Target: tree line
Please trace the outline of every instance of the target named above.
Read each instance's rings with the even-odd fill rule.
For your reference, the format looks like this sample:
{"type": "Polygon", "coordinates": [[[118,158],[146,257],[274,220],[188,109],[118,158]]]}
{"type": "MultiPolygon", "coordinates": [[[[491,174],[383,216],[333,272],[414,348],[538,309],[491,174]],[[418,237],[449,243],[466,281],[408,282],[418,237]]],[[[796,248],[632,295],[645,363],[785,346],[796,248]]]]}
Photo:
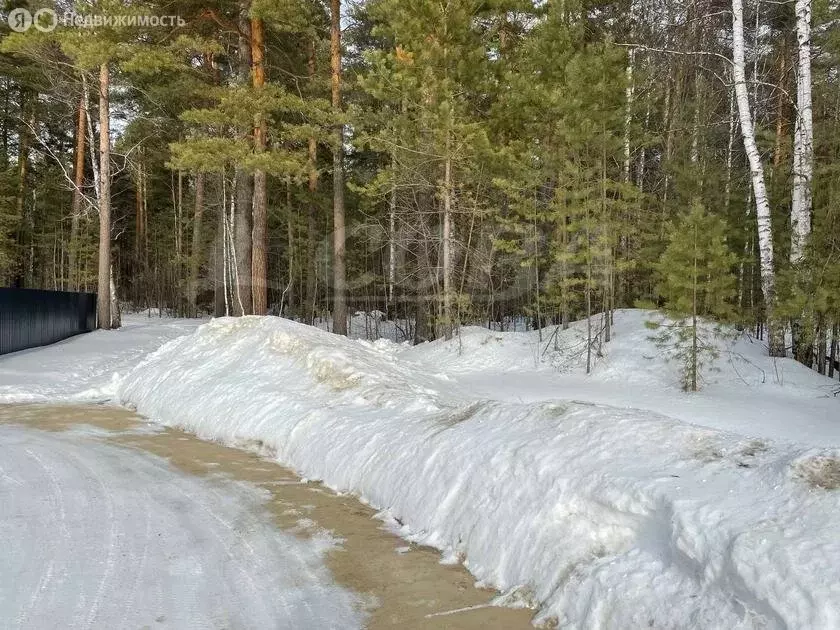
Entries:
{"type": "Polygon", "coordinates": [[[835,0],[730,0],[365,0],[226,0],[130,3],[107,0],[61,8],[82,16],[177,15],[178,20],[86,20],[1,33],[0,70],[3,92],[0,158],[0,274],[7,285],[97,291],[100,326],[117,325],[120,302],[187,315],[277,314],[309,322],[330,318],[334,332],[346,333],[348,312],[378,310],[405,323],[415,341],[452,336],[461,323],[494,324],[525,315],[538,327],[602,314],[594,335],[609,341],[612,310],[623,307],[663,308],[675,315],[727,319],[753,331],[776,357],[790,352],[806,365],[835,374],[840,313],[840,10],[835,0]]]}

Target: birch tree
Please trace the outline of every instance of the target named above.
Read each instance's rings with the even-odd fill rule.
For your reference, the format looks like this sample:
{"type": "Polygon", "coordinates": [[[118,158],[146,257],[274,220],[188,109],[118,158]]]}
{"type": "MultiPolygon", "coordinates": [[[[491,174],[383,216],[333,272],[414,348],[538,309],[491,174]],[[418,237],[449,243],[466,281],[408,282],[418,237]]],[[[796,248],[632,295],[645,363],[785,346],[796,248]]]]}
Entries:
{"type": "Polygon", "coordinates": [[[811,32],[811,0],[796,0],[795,6],[798,49],[796,82],[797,86],[797,109],[794,136],[792,204],[791,209],[791,224],[792,230],[790,260],[792,264],[799,265],[802,261],[807,240],[811,230],[813,159],[813,131],[810,46],[811,32]]]}
{"type": "Polygon", "coordinates": [[[766,310],[771,356],[784,356],[784,337],[773,320],[775,307],[775,279],[774,256],[771,212],[762,161],[756,142],[755,132],[745,73],[743,0],[732,0],[732,70],[735,87],[735,92],[742,137],[749,164],[752,187],[756,208],[761,286],[766,310]]]}

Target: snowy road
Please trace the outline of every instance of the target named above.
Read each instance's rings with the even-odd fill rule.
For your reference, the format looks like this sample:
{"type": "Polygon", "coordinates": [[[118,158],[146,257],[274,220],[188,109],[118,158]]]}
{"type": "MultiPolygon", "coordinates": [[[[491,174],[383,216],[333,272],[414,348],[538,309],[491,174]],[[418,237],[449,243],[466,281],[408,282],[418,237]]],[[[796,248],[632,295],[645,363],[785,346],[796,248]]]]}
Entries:
{"type": "Polygon", "coordinates": [[[465,630],[528,628],[532,612],[491,606],[495,591],[474,588],[474,578],[460,566],[442,565],[437,551],[409,544],[386,530],[373,511],[350,496],[336,494],[254,454],[146,423],[130,411],[111,406],[0,406],[0,629],[102,628],[249,629],[378,629],[429,630],[444,627],[465,630]]]}
{"type": "Polygon", "coordinates": [[[169,340],[193,331],[203,321],[196,319],[175,319],[151,317],[134,314],[123,317],[123,326],[116,330],[99,330],[76,336],[54,344],[22,351],[0,357],[0,403],[42,403],[104,401],[112,397],[115,390],[115,380],[135,366],[144,356],[169,340]]]}
{"type": "Polygon", "coordinates": [[[323,562],[324,541],[318,544],[278,530],[264,514],[265,493],[252,486],[217,479],[212,482],[181,473],[163,459],[140,450],[108,444],[101,439],[104,432],[91,427],[52,432],[21,426],[0,424],[0,628],[350,628],[359,626],[363,618],[355,595],[335,585],[323,562]]]}

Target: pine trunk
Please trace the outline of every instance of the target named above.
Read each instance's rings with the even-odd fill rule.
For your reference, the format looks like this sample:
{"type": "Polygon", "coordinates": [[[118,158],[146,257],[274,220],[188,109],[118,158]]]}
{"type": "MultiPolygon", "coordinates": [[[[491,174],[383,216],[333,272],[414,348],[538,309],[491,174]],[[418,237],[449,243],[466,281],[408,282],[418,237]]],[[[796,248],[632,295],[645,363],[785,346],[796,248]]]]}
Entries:
{"type": "MultiPolygon", "coordinates": [[[[235,287],[232,313],[238,316],[251,314],[253,310],[252,295],[252,232],[251,225],[253,194],[253,177],[242,168],[236,168],[233,198],[234,205],[233,222],[233,239],[231,255],[235,273],[235,287]]],[[[244,84],[249,80],[251,62],[250,37],[250,22],[246,17],[248,9],[247,4],[243,4],[240,10],[240,16],[239,61],[240,82],[244,84]]]]}
{"type": "MultiPolygon", "coordinates": [[[[252,244],[252,284],[253,313],[259,315],[265,315],[267,310],[267,175],[263,169],[257,168],[254,173],[252,244]]],[[[252,18],[250,36],[252,64],[252,82],[256,91],[262,90],[265,84],[264,52],[265,53],[263,20],[252,18]]],[[[255,115],[254,128],[254,150],[257,154],[265,152],[267,128],[265,117],[261,112],[255,115]]]]}
{"type": "MultiPolygon", "coordinates": [[[[333,243],[334,250],[333,271],[333,333],[347,335],[347,304],[345,234],[344,184],[343,159],[343,124],[339,122],[336,126],[333,153],[333,220],[334,224],[333,243]]],[[[331,0],[331,92],[333,112],[337,119],[342,115],[341,96],[341,57],[340,0],[331,0]]]]}
{"type": "Polygon", "coordinates": [[[100,188],[98,198],[100,227],[99,232],[98,276],[97,316],[99,328],[110,329],[112,324],[111,313],[111,240],[110,227],[110,186],[111,182],[110,165],[110,135],[109,98],[109,67],[107,63],[100,65],[99,88],[99,165],[100,169],[99,184],[100,188]]]}

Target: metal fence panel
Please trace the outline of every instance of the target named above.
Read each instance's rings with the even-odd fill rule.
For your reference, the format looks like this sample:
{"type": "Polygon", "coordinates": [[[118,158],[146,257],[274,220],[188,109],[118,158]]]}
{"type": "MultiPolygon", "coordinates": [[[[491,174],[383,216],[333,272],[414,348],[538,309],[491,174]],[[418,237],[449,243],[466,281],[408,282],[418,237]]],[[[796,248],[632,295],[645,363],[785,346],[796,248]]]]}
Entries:
{"type": "Polygon", "coordinates": [[[0,355],[25,349],[53,343],[75,335],[93,330],[96,324],[96,294],[25,289],[0,288],[0,355]]]}

